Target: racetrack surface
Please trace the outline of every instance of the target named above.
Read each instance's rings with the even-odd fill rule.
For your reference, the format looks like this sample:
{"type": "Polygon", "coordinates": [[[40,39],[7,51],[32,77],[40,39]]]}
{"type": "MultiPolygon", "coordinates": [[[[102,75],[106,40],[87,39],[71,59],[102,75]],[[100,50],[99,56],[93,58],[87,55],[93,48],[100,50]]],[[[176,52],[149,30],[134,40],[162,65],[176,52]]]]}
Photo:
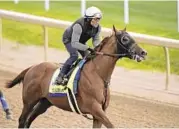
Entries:
{"type": "MultiPolygon", "coordinates": [[[[129,128],[136,127],[163,127],[167,128],[172,127],[179,127],[179,116],[178,118],[179,111],[179,107],[157,102],[140,99],[136,99],[131,97],[120,95],[116,96],[112,95],[109,107],[107,110],[107,115],[113,124],[117,127],[131,127],[129,128]]],[[[92,128],[92,121],[88,120],[77,114],[64,111],[55,107],[52,107],[47,110],[47,112],[40,116],[33,122],[31,127],[42,128],[57,128],[55,127],[74,128],[80,127],[83,128],[92,128]]],[[[22,85],[17,85],[11,89],[5,89],[4,86],[6,81],[15,77],[16,74],[0,69],[0,88],[2,89],[5,96],[12,110],[14,119],[9,121],[5,119],[4,112],[0,111],[0,127],[2,128],[6,127],[13,128],[17,128],[18,124],[18,119],[20,115],[22,108],[22,99],[21,101],[22,93],[22,85]]]]}

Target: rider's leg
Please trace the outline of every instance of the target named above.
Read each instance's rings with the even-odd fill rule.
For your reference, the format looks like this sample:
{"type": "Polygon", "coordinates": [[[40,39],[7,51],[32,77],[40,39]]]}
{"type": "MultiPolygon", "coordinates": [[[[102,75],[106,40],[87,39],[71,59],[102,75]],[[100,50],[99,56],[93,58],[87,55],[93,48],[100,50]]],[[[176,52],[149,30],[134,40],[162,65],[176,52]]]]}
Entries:
{"type": "Polygon", "coordinates": [[[67,50],[70,55],[70,56],[66,61],[64,64],[64,65],[61,70],[58,76],[57,81],[58,85],[59,83],[60,85],[63,80],[64,75],[66,75],[69,71],[71,66],[78,58],[78,54],[77,49],[73,48],[71,45],[71,43],[67,43],[66,45],[65,43],[65,46],[67,50]]]}
{"type": "Polygon", "coordinates": [[[12,119],[12,117],[7,103],[4,96],[3,95],[2,91],[0,89],[0,99],[3,109],[4,110],[6,114],[6,118],[8,119],[12,119]]]}

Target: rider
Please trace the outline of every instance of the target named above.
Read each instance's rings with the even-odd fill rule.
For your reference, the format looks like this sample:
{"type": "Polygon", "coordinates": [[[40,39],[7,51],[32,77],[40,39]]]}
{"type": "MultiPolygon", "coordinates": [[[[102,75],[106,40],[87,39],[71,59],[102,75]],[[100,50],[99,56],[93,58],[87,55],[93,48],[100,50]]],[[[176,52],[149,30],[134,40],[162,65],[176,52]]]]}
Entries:
{"type": "Polygon", "coordinates": [[[0,89],[0,100],[3,108],[6,114],[6,118],[8,119],[12,119],[12,116],[7,103],[4,96],[3,95],[2,91],[0,89]]]}
{"type": "Polygon", "coordinates": [[[93,45],[94,47],[98,46],[101,41],[100,38],[101,27],[99,24],[100,21],[102,17],[102,12],[96,7],[93,6],[86,9],[84,17],[82,17],[76,21],[69,27],[66,29],[63,35],[63,42],[66,48],[70,55],[70,56],[66,61],[59,74],[57,78],[57,84],[61,84],[61,83],[63,80],[64,75],[66,75],[69,71],[71,66],[78,58],[78,52],[80,53],[83,58],[88,52],[94,53],[94,50],[87,46],[86,43],[91,37],[92,39],[93,45]]]}

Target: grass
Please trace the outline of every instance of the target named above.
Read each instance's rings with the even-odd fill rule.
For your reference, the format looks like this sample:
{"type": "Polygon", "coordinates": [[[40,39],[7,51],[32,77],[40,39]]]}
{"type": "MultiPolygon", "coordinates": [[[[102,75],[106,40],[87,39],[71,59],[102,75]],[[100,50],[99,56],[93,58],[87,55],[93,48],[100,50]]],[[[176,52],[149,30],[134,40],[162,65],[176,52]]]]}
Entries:
{"type": "MultiPolygon", "coordinates": [[[[176,1],[147,1],[145,0],[141,1],[129,1],[130,13],[130,24],[126,26],[128,31],[148,34],[152,35],[165,37],[170,38],[179,39],[179,34],[177,31],[177,24],[176,1]]],[[[17,4],[14,4],[14,2],[8,1],[0,1],[0,9],[10,10],[48,17],[58,19],[71,21],[75,21],[80,15],[80,1],[72,1],[68,2],[62,1],[54,1],[50,3],[50,9],[47,13],[44,8],[44,2],[33,2],[21,1],[17,4]]],[[[25,44],[43,45],[43,34],[42,27],[40,26],[6,20],[3,19],[3,37],[25,44]]],[[[124,23],[123,10],[124,10],[122,1],[87,1],[87,7],[92,6],[96,6],[100,8],[103,12],[104,17],[101,22],[102,26],[112,28],[113,23],[118,29],[123,29],[125,25],[124,23]]],[[[141,44],[149,53],[148,58],[145,62],[137,63],[128,59],[123,59],[116,64],[127,68],[148,70],[157,71],[165,71],[165,59],[164,52],[163,48],[149,45],[145,45],[141,44]]],[[[49,46],[65,50],[61,39],[64,30],[49,28],[49,46]]],[[[179,54],[179,50],[175,49],[170,49],[171,67],[171,72],[179,75],[179,60],[178,56],[179,54]]]]}

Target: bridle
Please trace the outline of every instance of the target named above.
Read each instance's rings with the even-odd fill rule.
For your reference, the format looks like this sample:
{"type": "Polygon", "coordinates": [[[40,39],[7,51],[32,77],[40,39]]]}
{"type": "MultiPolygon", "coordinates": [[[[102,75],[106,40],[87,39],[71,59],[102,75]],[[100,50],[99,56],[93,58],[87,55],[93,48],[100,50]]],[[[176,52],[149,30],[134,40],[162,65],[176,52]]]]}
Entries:
{"type": "Polygon", "coordinates": [[[127,48],[123,43],[123,40],[126,35],[123,35],[120,40],[118,38],[115,33],[116,38],[117,42],[117,45],[119,45],[127,52],[125,53],[117,54],[113,54],[102,52],[96,51],[95,54],[100,55],[108,56],[113,57],[118,57],[116,58],[127,56],[131,55],[130,56],[134,55],[133,51],[132,53],[132,50],[136,44],[136,43],[133,44],[129,47],[131,48],[127,48]]]}

